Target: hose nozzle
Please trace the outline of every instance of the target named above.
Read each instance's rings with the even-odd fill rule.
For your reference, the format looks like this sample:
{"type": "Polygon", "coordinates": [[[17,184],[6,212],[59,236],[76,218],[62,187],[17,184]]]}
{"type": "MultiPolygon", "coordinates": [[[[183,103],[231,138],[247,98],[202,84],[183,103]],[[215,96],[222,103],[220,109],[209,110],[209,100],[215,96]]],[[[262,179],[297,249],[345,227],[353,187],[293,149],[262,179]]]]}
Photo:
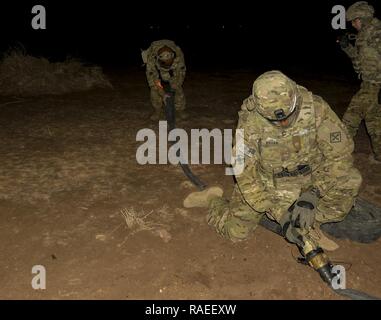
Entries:
{"type": "Polygon", "coordinates": [[[332,270],[333,266],[328,257],[321,248],[318,248],[308,252],[305,257],[309,265],[315,269],[319,274],[322,279],[328,284],[331,285],[333,279],[335,275],[332,272],[332,270]]]}

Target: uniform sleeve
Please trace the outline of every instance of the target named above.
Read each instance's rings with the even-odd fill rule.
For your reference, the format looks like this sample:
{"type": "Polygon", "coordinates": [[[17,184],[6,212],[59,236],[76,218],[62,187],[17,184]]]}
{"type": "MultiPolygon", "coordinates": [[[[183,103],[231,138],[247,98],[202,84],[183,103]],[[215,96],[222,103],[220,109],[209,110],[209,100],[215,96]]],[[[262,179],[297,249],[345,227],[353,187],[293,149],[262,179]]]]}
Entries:
{"type": "Polygon", "coordinates": [[[260,213],[264,212],[268,205],[264,199],[268,198],[264,185],[257,173],[258,171],[258,144],[255,139],[250,139],[250,144],[247,143],[250,136],[255,136],[255,133],[247,120],[248,111],[241,111],[237,128],[243,130],[243,132],[237,132],[237,135],[241,134],[244,145],[238,145],[236,139],[234,146],[233,152],[236,156],[236,161],[241,163],[243,166],[243,170],[240,174],[236,174],[235,177],[240,193],[251,208],[260,213]],[[241,155],[235,153],[237,149],[241,149],[241,155]]]}
{"type": "Polygon", "coordinates": [[[182,50],[179,48],[178,47],[176,61],[176,65],[173,78],[171,82],[175,84],[180,87],[181,86],[182,86],[185,79],[186,73],[186,68],[184,56],[182,50]]]}
{"type": "Polygon", "coordinates": [[[315,106],[315,111],[317,111],[317,139],[318,147],[324,156],[321,164],[318,169],[313,172],[313,176],[314,186],[318,188],[322,196],[329,190],[336,185],[337,181],[346,177],[353,167],[353,158],[352,154],[354,150],[354,144],[345,126],[322,98],[314,96],[315,106]]]}
{"type": "Polygon", "coordinates": [[[366,35],[367,40],[367,45],[361,49],[360,54],[357,48],[351,45],[347,48],[342,50],[351,58],[353,65],[354,69],[357,73],[361,74],[366,75],[367,78],[379,79],[379,75],[381,66],[380,60],[381,60],[381,27],[376,28],[372,28],[365,32],[370,33],[366,35]]]}
{"type": "Polygon", "coordinates": [[[357,59],[358,55],[357,49],[351,44],[349,44],[347,48],[345,48],[341,49],[347,54],[349,58],[353,61],[357,59]]]}
{"type": "Polygon", "coordinates": [[[363,49],[364,58],[363,56],[363,63],[366,69],[370,75],[370,78],[380,81],[381,79],[380,75],[381,71],[381,28],[377,28],[379,29],[372,30],[371,34],[369,38],[369,46],[363,49]]]}
{"type": "Polygon", "coordinates": [[[154,87],[155,87],[155,83],[159,78],[159,74],[155,64],[156,63],[154,54],[153,53],[151,48],[149,49],[148,50],[147,58],[146,71],[146,75],[148,83],[151,88],[154,87]]]}
{"type": "Polygon", "coordinates": [[[249,133],[247,121],[248,111],[240,111],[239,114],[239,118],[237,127],[236,136],[234,143],[233,149],[233,153],[236,157],[236,162],[241,165],[242,164],[244,165],[244,169],[242,173],[235,175],[236,179],[242,181],[247,179],[252,180],[252,169],[256,168],[257,158],[257,145],[252,143],[248,146],[249,137],[249,133]]]}
{"type": "Polygon", "coordinates": [[[360,73],[360,67],[358,51],[356,47],[350,44],[347,48],[343,49],[342,49],[352,61],[353,67],[356,72],[356,73],[360,73]]]}
{"type": "Polygon", "coordinates": [[[370,46],[377,50],[378,54],[380,54],[381,56],[381,26],[373,31],[369,42],[370,46]]]}
{"type": "Polygon", "coordinates": [[[369,56],[366,57],[366,60],[369,61],[369,66],[373,71],[371,76],[373,80],[380,84],[381,80],[381,25],[380,23],[380,27],[374,30],[371,37],[370,45],[371,49],[369,51],[369,56]]]}

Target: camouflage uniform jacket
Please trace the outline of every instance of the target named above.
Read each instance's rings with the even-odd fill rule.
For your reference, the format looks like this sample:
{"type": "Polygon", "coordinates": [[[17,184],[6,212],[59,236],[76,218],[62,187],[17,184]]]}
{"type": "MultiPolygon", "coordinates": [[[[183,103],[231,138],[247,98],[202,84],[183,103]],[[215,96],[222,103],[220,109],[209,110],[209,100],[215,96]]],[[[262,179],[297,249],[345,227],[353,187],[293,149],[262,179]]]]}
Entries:
{"type": "Polygon", "coordinates": [[[355,70],[364,81],[379,84],[381,84],[381,21],[374,17],[371,21],[360,30],[354,47],[351,45],[345,49],[343,49],[352,60],[355,70]]]}
{"type": "MultiPolygon", "coordinates": [[[[302,98],[301,106],[293,123],[287,128],[281,128],[272,124],[253,110],[252,96],[245,100],[239,113],[238,129],[244,129],[245,153],[244,172],[236,177],[237,182],[243,186],[251,186],[254,182],[263,185],[264,189],[276,187],[276,175],[285,170],[290,172],[307,165],[311,168],[309,185],[318,188],[322,196],[336,184],[337,179],[346,175],[353,165],[352,153],[354,149],[354,144],[345,127],[329,106],[321,97],[314,95],[305,88],[297,86],[302,98]]],[[[249,190],[241,190],[245,193],[249,190]]]]}
{"type": "Polygon", "coordinates": [[[149,86],[151,87],[155,87],[155,81],[160,79],[164,81],[168,81],[172,84],[174,84],[179,87],[183,84],[185,77],[186,73],[186,69],[184,57],[182,50],[171,40],[160,40],[152,43],[150,47],[145,51],[143,51],[143,60],[146,65],[146,74],[149,86]],[[175,58],[173,63],[170,68],[165,68],[161,66],[158,60],[158,51],[165,46],[167,46],[172,49],[175,53],[175,58]]]}

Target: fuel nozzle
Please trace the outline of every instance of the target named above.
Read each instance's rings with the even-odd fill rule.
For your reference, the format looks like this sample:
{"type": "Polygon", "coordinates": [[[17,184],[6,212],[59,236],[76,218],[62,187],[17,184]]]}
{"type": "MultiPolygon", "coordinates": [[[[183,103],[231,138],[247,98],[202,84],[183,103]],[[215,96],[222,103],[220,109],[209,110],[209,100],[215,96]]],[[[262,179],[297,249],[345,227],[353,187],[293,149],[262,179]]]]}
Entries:
{"type": "Polygon", "coordinates": [[[331,286],[332,282],[333,279],[335,275],[332,272],[333,265],[330,261],[328,257],[321,248],[317,248],[306,253],[305,258],[309,265],[315,269],[319,274],[322,279],[329,285],[331,286]]]}

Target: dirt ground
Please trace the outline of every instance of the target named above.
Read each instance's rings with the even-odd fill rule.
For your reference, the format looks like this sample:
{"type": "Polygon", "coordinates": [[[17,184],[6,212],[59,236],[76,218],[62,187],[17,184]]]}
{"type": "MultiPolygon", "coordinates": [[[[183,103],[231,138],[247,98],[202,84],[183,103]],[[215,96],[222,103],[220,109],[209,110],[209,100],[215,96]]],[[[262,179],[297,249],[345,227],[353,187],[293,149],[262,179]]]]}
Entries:
{"type": "MultiPolygon", "coordinates": [[[[147,127],[157,130],[157,124],[147,120],[151,111],[149,96],[143,71],[130,71],[110,74],[115,90],[28,99],[0,98],[0,247],[0,299],[342,299],[330,291],[313,270],[296,262],[297,250],[279,237],[259,227],[250,240],[242,243],[234,244],[220,238],[205,222],[206,210],[184,209],[181,203],[188,193],[195,190],[187,181],[180,168],[172,165],[138,165],[135,158],[136,149],[141,143],[135,141],[137,130],[147,127]],[[33,265],[44,265],[47,271],[46,290],[35,291],[31,286],[33,265]],[[130,229],[123,213],[129,217],[135,213],[146,230],[130,229]]],[[[249,95],[256,73],[238,71],[228,73],[206,72],[189,74],[185,87],[190,115],[190,119],[177,123],[182,128],[233,128],[242,100],[249,95]]],[[[381,297],[381,240],[366,245],[338,239],[340,249],[330,254],[331,259],[344,265],[347,270],[347,286],[381,297]]],[[[296,80],[316,93],[324,97],[341,116],[357,86],[343,78],[328,76],[312,76],[308,79],[296,75],[296,80]]],[[[381,166],[371,162],[368,137],[363,127],[356,139],[356,164],[365,178],[360,195],[381,205],[381,166]]],[[[224,175],[225,165],[198,165],[191,168],[210,185],[221,185],[228,196],[234,184],[232,178],[224,175]]]]}

